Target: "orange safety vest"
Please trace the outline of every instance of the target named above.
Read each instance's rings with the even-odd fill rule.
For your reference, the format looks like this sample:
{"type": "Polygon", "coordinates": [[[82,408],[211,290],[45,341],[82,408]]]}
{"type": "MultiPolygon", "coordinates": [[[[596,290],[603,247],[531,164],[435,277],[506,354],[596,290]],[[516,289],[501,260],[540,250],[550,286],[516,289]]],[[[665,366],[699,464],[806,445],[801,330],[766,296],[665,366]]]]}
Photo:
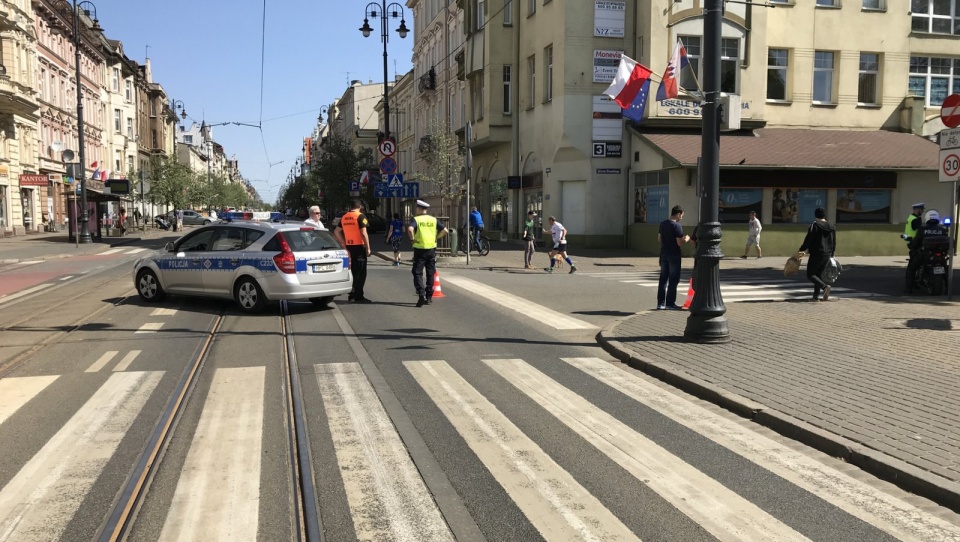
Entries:
{"type": "Polygon", "coordinates": [[[358,245],[362,246],[364,243],[363,238],[359,224],[359,220],[360,211],[349,211],[341,217],[340,226],[344,234],[345,241],[347,246],[358,245]]]}

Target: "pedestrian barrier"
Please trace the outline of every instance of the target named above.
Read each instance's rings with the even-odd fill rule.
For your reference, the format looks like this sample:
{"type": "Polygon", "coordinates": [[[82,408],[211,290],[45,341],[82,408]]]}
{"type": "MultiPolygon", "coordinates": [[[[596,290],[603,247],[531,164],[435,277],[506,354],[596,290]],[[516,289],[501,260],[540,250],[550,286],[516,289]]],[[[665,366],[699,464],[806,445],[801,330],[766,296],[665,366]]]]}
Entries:
{"type": "Polygon", "coordinates": [[[446,295],[442,293],[439,274],[438,272],[435,272],[432,298],[442,298],[446,295]]]}
{"type": "Polygon", "coordinates": [[[682,308],[685,309],[689,309],[692,303],[695,293],[693,286],[693,278],[691,277],[688,290],[684,304],[682,308]]]}

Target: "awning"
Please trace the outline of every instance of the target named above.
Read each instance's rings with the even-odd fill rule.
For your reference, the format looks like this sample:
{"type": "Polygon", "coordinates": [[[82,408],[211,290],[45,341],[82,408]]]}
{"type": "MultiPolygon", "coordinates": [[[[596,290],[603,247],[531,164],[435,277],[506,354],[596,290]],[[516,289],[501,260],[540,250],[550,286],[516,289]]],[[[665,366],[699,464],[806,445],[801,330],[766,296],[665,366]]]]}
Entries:
{"type": "MultiPolygon", "coordinates": [[[[720,146],[720,167],[761,168],[803,168],[908,170],[937,171],[939,163],[939,148],[938,144],[920,136],[910,134],[877,130],[870,131],[764,128],[751,131],[721,133],[720,146]]],[[[630,125],[632,131],[678,165],[694,168],[701,153],[701,134],[697,132],[662,131],[630,125]]]]}
{"type": "MultiPolygon", "coordinates": [[[[89,188],[86,189],[88,201],[100,202],[109,201],[122,201],[125,199],[129,200],[129,198],[124,198],[120,195],[112,194],[105,194],[100,190],[89,188]]],[[[80,195],[74,190],[64,192],[64,196],[68,199],[80,198],[80,195]]],[[[68,185],[72,187],[73,185],[68,185]]]]}

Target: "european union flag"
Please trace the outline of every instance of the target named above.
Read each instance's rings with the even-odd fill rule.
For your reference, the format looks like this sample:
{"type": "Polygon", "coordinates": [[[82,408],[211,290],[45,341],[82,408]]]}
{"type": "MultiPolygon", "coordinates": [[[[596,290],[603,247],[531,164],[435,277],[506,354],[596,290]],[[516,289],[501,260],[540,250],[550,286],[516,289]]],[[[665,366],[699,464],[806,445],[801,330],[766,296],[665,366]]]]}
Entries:
{"type": "Polygon", "coordinates": [[[622,115],[625,117],[638,123],[642,122],[650,86],[650,81],[648,78],[643,84],[640,91],[634,99],[629,108],[622,109],[622,115]]]}

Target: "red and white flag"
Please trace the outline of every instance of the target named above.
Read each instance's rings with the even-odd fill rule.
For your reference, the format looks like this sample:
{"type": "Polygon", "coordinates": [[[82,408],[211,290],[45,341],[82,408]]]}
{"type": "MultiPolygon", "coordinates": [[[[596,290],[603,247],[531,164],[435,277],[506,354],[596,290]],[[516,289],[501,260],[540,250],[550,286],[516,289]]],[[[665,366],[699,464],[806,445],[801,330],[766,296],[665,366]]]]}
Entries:
{"type": "Polygon", "coordinates": [[[663,73],[662,80],[658,89],[656,97],[657,101],[676,98],[679,96],[679,91],[678,78],[683,69],[689,66],[689,62],[685,48],[682,43],[678,38],[672,57],[663,73]]]}
{"type": "Polygon", "coordinates": [[[649,69],[623,54],[617,73],[612,83],[604,93],[609,96],[624,109],[629,109],[637,97],[641,95],[641,90],[652,73],[649,69]]]}

